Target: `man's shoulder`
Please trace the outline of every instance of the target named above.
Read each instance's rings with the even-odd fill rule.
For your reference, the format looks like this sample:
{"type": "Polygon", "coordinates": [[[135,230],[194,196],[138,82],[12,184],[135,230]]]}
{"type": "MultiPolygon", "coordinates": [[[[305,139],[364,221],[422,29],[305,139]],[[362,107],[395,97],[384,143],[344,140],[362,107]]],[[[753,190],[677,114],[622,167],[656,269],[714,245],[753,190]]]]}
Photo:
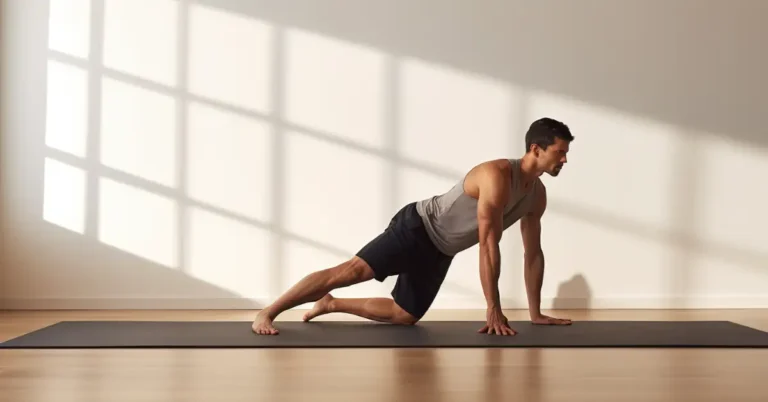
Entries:
{"type": "Polygon", "coordinates": [[[475,172],[480,172],[484,174],[491,174],[506,173],[511,172],[512,166],[509,159],[493,159],[484,161],[472,167],[467,173],[471,174],[475,172]]]}
{"type": "Polygon", "coordinates": [[[464,189],[466,194],[474,198],[478,198],[482,188],[495,192],[499,191],[504,193],[509,189],[497,187],[504,187],[509,184],[508,178],[511,171],[511,166],[508,160],[504,159],[494,159],[485,161],[476,165],[468,171],[464,179],[464,189]]]}

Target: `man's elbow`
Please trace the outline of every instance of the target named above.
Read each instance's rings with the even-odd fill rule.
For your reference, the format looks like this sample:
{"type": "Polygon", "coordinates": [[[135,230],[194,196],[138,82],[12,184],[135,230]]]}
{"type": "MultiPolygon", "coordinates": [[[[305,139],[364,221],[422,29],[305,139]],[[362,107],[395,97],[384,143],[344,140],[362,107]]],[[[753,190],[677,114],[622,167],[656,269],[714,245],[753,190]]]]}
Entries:
{"type": "Polygon", "coordinates": [[[498,245],[500,241],[500,235],[494,231],[490,230],[485,233],[482,233],[479,238],[479,246],[484,247],[498,245]]]}
{"type": "Polygon", "coordinates": [[[497,221],[496,223],[490,219],[483,219],[479,221],[479,244],[481,247],[496,246],[500,242],[501,238],[501,228],[497,221]]]}
{"type": "Polygon", "coordinates": [[[534,260],[543,256],[543,251],[541,247],[539,246],[540,247],[535,247],[527,248],[524,252],[524,257],[526,261],[530,261],[534,260]]]}

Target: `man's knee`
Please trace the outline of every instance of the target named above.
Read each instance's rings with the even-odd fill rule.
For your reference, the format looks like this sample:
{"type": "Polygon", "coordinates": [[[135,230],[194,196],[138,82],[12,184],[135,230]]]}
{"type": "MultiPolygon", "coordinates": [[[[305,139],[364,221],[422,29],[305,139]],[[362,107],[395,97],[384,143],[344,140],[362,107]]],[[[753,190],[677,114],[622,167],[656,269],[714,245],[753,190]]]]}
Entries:
{"type": "Polygon", "coordinates": [[[415,317],[403,309],[395,303],[394,306],[394,312],[392,322],[399,325],[412,325],[416,324],[419,320],[419,318],[415,317]]]}
{"type": "Polygon", "coordinates": [[[373,271],[367,263],[358,257],[353,257],[352,259],[334,268],[334,281],[337,286],[342,287],[349,286],[358,283],[368,281],[374,277],[373,271]]]}

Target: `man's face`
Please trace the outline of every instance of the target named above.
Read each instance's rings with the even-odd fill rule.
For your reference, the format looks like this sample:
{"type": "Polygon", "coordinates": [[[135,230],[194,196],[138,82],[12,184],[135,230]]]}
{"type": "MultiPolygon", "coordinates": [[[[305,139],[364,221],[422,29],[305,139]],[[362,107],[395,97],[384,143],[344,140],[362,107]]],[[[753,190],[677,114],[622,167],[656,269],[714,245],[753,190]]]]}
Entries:
{"type": "Polygon", "coordinates": [[[543,171],[554,177],[558,176],[563,166],[567,161],[566,156],[569,150],[569,142],[566,141],[559,138],[555,138],[555,142],[545,150],[540,148],[537,149],[537,161],[540,168],[543,171]]]}

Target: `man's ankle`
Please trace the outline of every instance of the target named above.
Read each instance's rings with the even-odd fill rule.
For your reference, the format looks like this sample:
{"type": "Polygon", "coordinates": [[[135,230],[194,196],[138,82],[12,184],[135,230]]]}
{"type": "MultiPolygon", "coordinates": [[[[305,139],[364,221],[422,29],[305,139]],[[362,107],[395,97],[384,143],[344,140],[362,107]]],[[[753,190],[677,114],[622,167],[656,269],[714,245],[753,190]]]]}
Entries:
{"type": "Polygon", "coordinates": [[[274,313],[271,307],[273,306],[269,306],[264,308],[258,313],[263,317],[266,317],[270,319],[270,320],[274,320],[276,318],[277,314],[274,313]]]}
{"type": "Polygon", "coordinates": [[[333,299],[329,301],[327,305],[327,310],[330,314],[331,313],[337,312],[336,307],[337,307],[336,304],[337,300],[335,299],[333,299]]]}

